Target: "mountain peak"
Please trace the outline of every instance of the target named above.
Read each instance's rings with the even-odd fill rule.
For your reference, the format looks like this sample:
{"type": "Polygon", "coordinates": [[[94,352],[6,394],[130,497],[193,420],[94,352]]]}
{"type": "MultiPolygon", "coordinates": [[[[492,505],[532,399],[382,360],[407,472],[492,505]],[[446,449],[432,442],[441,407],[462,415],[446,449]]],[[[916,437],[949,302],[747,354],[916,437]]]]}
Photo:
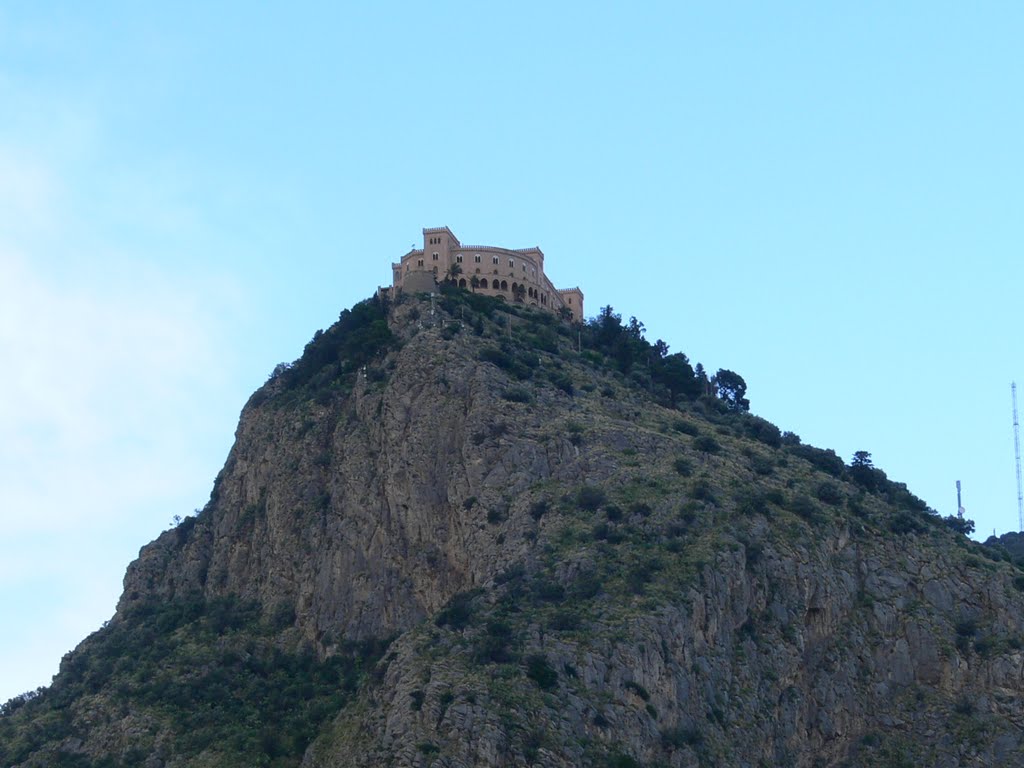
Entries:
{"type": "Polygon", "coordinates": [[[296,362],[279,366],[243,410],[233,447],[204,510],[145,547],[128,570],[116,617],[66,658],[52,688],[6,706],[0,727],[0,761],[5,765],[236,765],[325,766],[426,765],[1021,765],[1022,571],[1009,555],[971,542],[862,455],[850,464],[751,414],[743,377],[727,370],[711,376],[606,307],[590,323],[574,323],[554,312],[458,287],[457,280],[428,293],[386,292],[344,311],[335,325],[315,335],[296,362]]]}

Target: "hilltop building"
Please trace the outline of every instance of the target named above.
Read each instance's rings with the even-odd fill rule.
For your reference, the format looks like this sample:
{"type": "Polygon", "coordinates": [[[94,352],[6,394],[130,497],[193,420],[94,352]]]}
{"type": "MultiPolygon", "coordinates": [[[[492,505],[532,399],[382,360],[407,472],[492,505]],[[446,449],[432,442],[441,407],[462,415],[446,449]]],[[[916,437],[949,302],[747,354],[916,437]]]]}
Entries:
{"type": "Polygon", "coordinates": [[[558,313],[564,308],[574,320],[584,320],[583,293],[579,288],[556,289],[544,273],[544,254],[538,247],[512,250],[493,246],[463,245],[447,227],[423,228],[423,248],[414,248],[392,265],[394,292],[405,290],[417,292],[434,290],[438,282],[450,277],[460,286],[483,294],[539,307],[558,313]]]}

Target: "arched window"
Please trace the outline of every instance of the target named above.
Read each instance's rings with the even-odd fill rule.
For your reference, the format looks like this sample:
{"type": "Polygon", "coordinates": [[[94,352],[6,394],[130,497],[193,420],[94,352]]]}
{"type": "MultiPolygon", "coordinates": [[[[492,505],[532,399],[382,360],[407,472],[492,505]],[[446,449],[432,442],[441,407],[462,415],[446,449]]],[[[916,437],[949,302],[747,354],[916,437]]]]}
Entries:
{"type": "Polygon", "coordinates": [[[482,288],[487,289],[488,287],[488,279],[484,278],[480,280],[479,287],[482,288]]]}
{"type": "Polygon", "coordinates": [[[514,293],[517,291],[518,287],[517,283],[513,282],[512,285],[512,292],[514,293]]]}
{"type": "Polygon", "coordinates": [[[500,289],[504,291],[504,290],[508,290],[507,282],[503,280],[502,280],[500,285],[501,287],[500,289]]]}
{"type": "Polygon", "coordinates": [[[459,286],[460,288],[464,288],[468,285],[467,284],[466,280],[464,278],[459,280],[459,286]]]}

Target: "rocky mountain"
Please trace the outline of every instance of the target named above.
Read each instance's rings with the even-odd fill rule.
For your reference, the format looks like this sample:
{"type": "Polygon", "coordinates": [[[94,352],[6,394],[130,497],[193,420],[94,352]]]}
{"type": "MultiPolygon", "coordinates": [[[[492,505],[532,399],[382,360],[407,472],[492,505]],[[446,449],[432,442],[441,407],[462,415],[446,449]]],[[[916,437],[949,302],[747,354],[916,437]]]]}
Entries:
{"type": "Polygon", "coordinates": [[[129,569],[115,617],[65,658],[51,687],[11,700],[0,709],[0,766],[183,766],[747,766],[1024,766],[1024,573],[1012,552],[974,543],[861,455],[851,465],[746,412],[740,378],[722,371],[718,398],[703,373],[608,310],[578,330],[548,313],[448,289],[438,301],[415,296],[362,302],[313,339],[298,362],[279,368],[244,407],[232,450],[204,509],[144,547],[129,569]]]}

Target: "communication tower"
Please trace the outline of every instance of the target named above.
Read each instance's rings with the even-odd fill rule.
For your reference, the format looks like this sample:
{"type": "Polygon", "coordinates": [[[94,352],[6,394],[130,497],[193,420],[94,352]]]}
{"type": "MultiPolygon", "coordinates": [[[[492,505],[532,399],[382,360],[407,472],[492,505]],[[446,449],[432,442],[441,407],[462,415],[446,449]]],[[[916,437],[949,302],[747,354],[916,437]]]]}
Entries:
{"type": "Polygon", "coordinates": [[[1011,382],[1011,390],[1013,409],[1013,424],[1015,451],[1016,471],[1019,532],[1024,532],[1024,491],[1022,491],[1021,463],[1020,452],[1019,427],[1017,407],[1016,388],[1016,382],[1011,382]]]}
{"type": "Polygon", "coordinates": [[[956,480],[957,496],[957,506],[958,510],[957,514],[959,519],[963,519],[965,510],[962,504],[961,491],[961,484],[960,480],[956,480]]]}

